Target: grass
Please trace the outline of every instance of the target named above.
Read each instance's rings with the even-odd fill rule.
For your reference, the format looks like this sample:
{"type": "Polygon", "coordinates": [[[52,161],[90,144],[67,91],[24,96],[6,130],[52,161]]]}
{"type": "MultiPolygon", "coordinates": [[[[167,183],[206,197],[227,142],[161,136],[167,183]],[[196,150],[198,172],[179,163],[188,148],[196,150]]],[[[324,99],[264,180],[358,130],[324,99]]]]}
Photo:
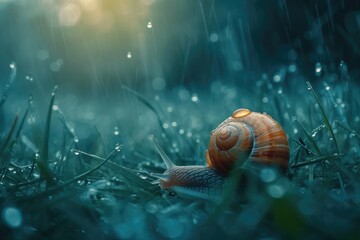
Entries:
{"type": "MultiPolygon", "coordinates": [[[[118,133],[104,135],[102,129],[114,126],[104,122],[101,130],[99,122],[86,130],[92,133],[85,138],[78,138],[76,124],[81,125],[84,120],[73,123],[77,116],[67,114],[66,106],[62,112],[62,99],[56,99],[55,88],[51,95],[46,114],[37,117],[45,121],[31,122],[30,115],[38,114],[30,100],[25,112],[19,111],[12,117],[8,100],[11,85],[15,78],[16,68],[12,68],[5,88],[0,106],[5,114],[5,119],[13,119],[1,131],[0,159],[1,169],[0,201],[2,209],[0,233],[14,239],[29,238],[61,238],[108,239],[145,238],[149,239],[168,238],[180,239],[204,236],[215,238],[259,238],[263,237],[280,238],[339,238],[356,239],[360,234],[358,227],[360,222],[359,133],[356,109],[349,109],[344,116],[337,115],[333,104],[329,104],[325,88],[304,82],[299,90],[298,84],[290,85],[280,94],[267,86],[272,82],[263,78],[261,88],[242,94],[243,98],[226,107],[219,100],[223,95],[214,93],[212,97],[212,111],[208,111],[209,101],[202,92],[198,93],[200,101],[185,100],[180,101],[165,92],[161,97],[162,101],[157,101],[126,86],[122,86],[130,104],[136,104],[137,111],[130,108],[127,116],[129,127],[120,126],[121,140],[118,133]],[[268,168],[255,174],[239,168],[235,171],[222,201],[212,202],[177,197],[173,192],[161,190],[156,179],[151,173],[161,173],[166,169],[148,138],[152,133],[177,165],[204,164],[203,156],[211,130],[233,111],[235,107],[246,107],[278,117],[289,137],[291,148],[290,166],[286,176],[268,168]],[[303,97],[303,102],[296,101],[292,94],[298,94],[303,97]],[[9,216],[5,213],[10,208],[16,209],[15,214],[9,216]],[[265,95],[268,100],[257,103],[250,99],[263,99],[265,95]],[[244,177],[248,180],[247,184],[237,184],[244,177]],[[147,123],[142,130],[136,125],[147,123]]],[[[334,94],[342,95],[342,82],[331,84],[334,94]]],[[[351,80],[352,96],[356,96],[357,83],[351,80]]],[[[359,100],[354,97],[355,103],[345,102],[346,106],[359,105],[359,100]]],[[[221,85],[230,89],[242,90],[234,86],[221,85]]],[[[295,74],[289,81],[297,79],[295,74]]]]}

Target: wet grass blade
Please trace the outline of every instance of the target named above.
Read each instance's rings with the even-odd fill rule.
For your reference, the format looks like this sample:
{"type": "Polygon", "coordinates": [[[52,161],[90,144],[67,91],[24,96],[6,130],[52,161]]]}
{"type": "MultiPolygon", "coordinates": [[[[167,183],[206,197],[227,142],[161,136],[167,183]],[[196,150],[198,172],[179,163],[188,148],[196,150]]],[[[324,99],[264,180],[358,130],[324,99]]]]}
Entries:
{"type": "Polygon", "coordinates": [[[137,97],[137,99],[150,109],[156,116],[161,129],[164,133],[163,123],[158,112],[152,104],[143,96],[139,93],[132,89],[124,85],[122,85],[122,89],[123,89],[137,97]]]}
{"type": "Polygon", "coordinates": [[[10,88],[14,81],[16,76],[17,69],[15,64],[13,63],[11,63],[11,72],[9,76],[8,80],[5,86],[3,93],[3,95],[0,101],[0,109],[3,106],[8,98],[10,92],[10,88]]]}
{"type": "Polygon", "coordinates": [[[313,147],[315,152],[316,157],[317,156],[320,156],[321,154],[320,150],[317,144],[310,134],[309,133],[303,126],[299,121],[295,120],[300,127],[303,131],[304,132],[306,137],[313,147]]]}
{"type": "Polygon", "coordinates": [[[53,110],[53,106],[55,98],[55,94],[57,87],[58,86],[55,86],[51,97],[46,119],[44,135],[43,136],[43,141],[42,145],[40,158],[37,164],[39,168],[41,175],[50,186],[54,186],[56,183],[53,178],[53,174],[52,173],[48,167],[49,151],[49,139],[50,133],[51,119],[53,110]]]}
{"type": "MultiPolygon", "coordinates": [[[[139,188],[143,189],[147,191],[152,191],[156,189],[158,187],[156,187],[151,183],[143,179],[139,176],[135,174],[132,170],[119,165],[113,162],[110,161],[106,164],[113,170],[129,180],[132,184],[139,188]]],[[[90,157],[94,159],[103,161],[104,159],[96,155],[90,154],[82,151],[76,150],[75,151],[86,156],[90,157]]]]}
{"type": "Polygon", "coordinates": [[[32,104],[32,97],[29,98],[28,106],[26,110],[19,126],[18,130],[16,134],[16,139],[19,139],[21,131],[27,118],[29,112],[32,104]]]}
{"type": "Polygon", "coordinates": [[[340,153],[337,141],[335,135],[328,119],[325,113],[324,109],[320,100],[309,81],[307,83],[308,88],[311,92],[315,98],[318,104],[322,114],[323,121],[327,128],[330,133],[335,145],[337,153],[338,153],[339,156],[339,152],[340,153]]]}
{"type": "Polygon", "coordinates": [[[10,143],[12,136],[15,131],[16,126],[18,121],[19,115],[19,113],[17,113],[13,121],[9,132],[5,138],[4,142],[1,147],[0,150],[0,156],[1,158],[3,154],[6,150],[10,143]]]}
{"type": "Polygon", "coordinates": [[[321,162],[326,160],[339,158],[340,157],[345,155],[343,154],[336,154],[332,155],[319,157],[308,161],[298,163],[291,166],[292,170],[293,169],[309,165],[321,162]]]}
{"type": "Polygon", "coordinates": [[[65,182],[60,185],[51,187],[47,189],[47,190],[40,193],[29,196],[23,198],[19,198],[17,201],[21,202],[25,202],[30,200],[39,199],[39,198],[48,196],[57,192],[61,190],[71,184],[85,178],[89,175],[96,171],[109,161],[115,154],[117,152],[119,152],[119,149],[114,149],[103,161],[93,168],[69,180],[65,182]]]}

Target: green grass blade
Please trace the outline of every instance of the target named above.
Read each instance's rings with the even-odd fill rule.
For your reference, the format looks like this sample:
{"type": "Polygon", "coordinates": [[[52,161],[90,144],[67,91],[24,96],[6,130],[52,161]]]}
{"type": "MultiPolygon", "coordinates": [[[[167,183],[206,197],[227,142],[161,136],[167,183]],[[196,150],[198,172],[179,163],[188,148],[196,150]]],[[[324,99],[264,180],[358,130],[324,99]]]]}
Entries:
{"type": "Polygon", "coordinates": [[[39,199],[39,198],[48,196],[57,192],[61,190],[71,184],[78,181],[83,179],[89,175],[96,171],[109,161],[115,154],[117,152],[119,152],[120,148],[115,148],[103,161],[93,168],[69,180],[65,182],[60,185],[51,187],[47,189],[47,190],[40,193],[25,197],[17,199],[17,201],[21,202],[25,202],[30,200],[39,199]]]}
{"type": "Polygon", "coordinates": [[[315,98],[318,104],[321,111],[323,120],[327,128],[330,133],[335,145],[337,153],[338,153],[339,156],[339,152],[340,153],[337,141],[335,135],[325,112],[321,102],[319,98],[315,92],[310,82],[308,80],[307,84],[308,88],[311,92],[315,98]]]}
{"type": "Polygon", "coordinates": [[[50,186],[54,186],[56,183],[53,179],[53,175],[48,167],[49,151],[49,139],[50,133],[51,119],[53,110],[53,106],[55,98],[55,94],[57,87],[58,86],[55,86],[51,97],[46,120],[45,128],[42,145],[40,158],[38,162],[37,162],[40,172],[42,176],[50,186]]]}
{"type": "Polygon", "coordinates": [[[11,72],[9,76],[8,80],[4,88],[3,95],[0,101],[0,109],[3,106],[8,98],[10,91],[11,86],[13,83],[15,79],[17,71],[16,65],[13,63],[11,63],[11,72]]]}
{"type": "Polygon", "coordinates": [[[122,85],[122,89],[123,89],[137,97],[137,99],[141,102],[153,112],[156,116],[161,129],[164,133],[163,123],[160,116],[158,112],[152,104],[144,97],[139,93],[132,89],[124,85],[122,85]]]}
{"type": "Polygon", "coordinates": [[[32,104],[32,97],[30,97],[28,102],[28,106],[20,123],[18,130],[16,134],[16,139],[19,139],[21,131],[23,127],[29,112],[32,104]]]}
{"type": "Polygon", "coordinates": [[[298,163],[291,166],[292,170],[293,169],[309,165],[321,162],[327,160],[332,159],[336,159],[342,156],[344,156],[344,154],[333,154],[335,155],[323,156],[307,161],[298,163]]]}
{"type": "Polygon", "coordinates": [[[0,148],[0,156],[1,158],[3,154],[6,150],[9,145],[10,142],[13,134],[15,131],[16,126],[18,121],[19,115],[19,113],[17,113],[13,121],[9,132],[5,138],[4,142],[0,148]]]}
{"type": "MultiPolygon", "coordinates": [[[[153,191],[156,187],[151,183],[145,180],[138,176],[139,175],[134,174],[132,170],[125,167],[119,165],[113,162],[110,161],[106,164],[113,170],[129,180],[133,184],[137,187],[149,191],[153,191]]],[[[76,150],[75,151],[86,156],[90,157],[94,159],[103,161],[104,159],[96,155],[90,154],[82,151],[76,150]]]]}
{"type": "Polygon", "coordinates": [[[315,152],[315,154],[316,156],[320,156],[321,154],[320,150],[317,144],[310,134],[309,133],[299,121],[295,120],[299,126],[303,131],[304,132],[306,137],[313,147],[315,152]]]}

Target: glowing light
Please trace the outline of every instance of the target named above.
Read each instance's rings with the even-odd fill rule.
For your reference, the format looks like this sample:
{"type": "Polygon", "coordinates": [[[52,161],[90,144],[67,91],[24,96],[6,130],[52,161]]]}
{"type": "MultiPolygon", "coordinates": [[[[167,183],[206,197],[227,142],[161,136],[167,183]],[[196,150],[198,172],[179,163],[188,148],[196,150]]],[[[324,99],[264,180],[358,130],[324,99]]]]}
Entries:
{"type": "Polygon", "coordinates": [[[61,25],[68,26],[73,26],[76,24],[77,24],[81,17],[81,11],[79,7],[76,4],[72,3],[68,3],[61,8],[59,14],[59,21],[61,25]]]}

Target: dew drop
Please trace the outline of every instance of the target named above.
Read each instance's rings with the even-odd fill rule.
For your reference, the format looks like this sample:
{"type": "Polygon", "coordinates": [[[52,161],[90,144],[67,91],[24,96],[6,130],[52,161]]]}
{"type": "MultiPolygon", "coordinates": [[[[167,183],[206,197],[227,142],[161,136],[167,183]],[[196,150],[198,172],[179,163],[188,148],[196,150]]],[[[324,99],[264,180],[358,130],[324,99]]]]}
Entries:
{"type": "Polygon", "coordinates": [[[218,42],[219,38],[218,34],[216,33],[212,33],[210,36],[210,41],[214,43],[217,42],[218,42]]]}
{"type": "Polygon", "coordinates": [[[167,106],[167,112],[169,112],[169,113],[173,111],[173,108],[169,106],[168,108],[167,106]]]}
{"type": "Polygon", "coordinates": [[[119,130],[117,126],[114,127],[114,133],[113,131],[114,135],[118,136],[119,134],[119,130]]]}
{"type": "Polygon", "coordinates": [[[119,152],[121,149],[121,144],[117,143],[115,146],[115,150],[119,152]]]}
{"type": "Polygon", "coordinates": [[[198,100],[199,100],[197,95],[195,94],[193,94],[191,98],[191,101],[194,102],[198,102],[198,100]]]}
{"type": "Polygon", "coordinates": [[[322,72],[322,67],[321,63],[317,62],[315,65],[315,74],[316,76],[320,76],[322,72]]]}
{"type": "Polygon", "coordinates": [[[12,69],[16,68],[15,67],[15,63],[12,63],[8,66],[12,69]]]}
{"type": "Polygon", "coordinates": [[[248,115],[252,112],[248,109],[237,109],[239,110],[235,110],[232,115],[233,118],[240,118],[248,115]]]}
{"type": "Polygon", "coordinates": [[[151,29],[152,27],[152,22],[150,20],[147,24],[147,28],[151,29]]]}
{"type": "Polygon", "coordinates": [[[273,80],[275,83],[279,83],[281,80],[281,76],[279,74],[275,74],[277,75],[274,75],[273,80]]]}
{"type": "Polygon", "coordinates": [[[127,52],[127,58],[130,59],[132,58],[132,54],[129,50],[129,52],[127,52]]]}

